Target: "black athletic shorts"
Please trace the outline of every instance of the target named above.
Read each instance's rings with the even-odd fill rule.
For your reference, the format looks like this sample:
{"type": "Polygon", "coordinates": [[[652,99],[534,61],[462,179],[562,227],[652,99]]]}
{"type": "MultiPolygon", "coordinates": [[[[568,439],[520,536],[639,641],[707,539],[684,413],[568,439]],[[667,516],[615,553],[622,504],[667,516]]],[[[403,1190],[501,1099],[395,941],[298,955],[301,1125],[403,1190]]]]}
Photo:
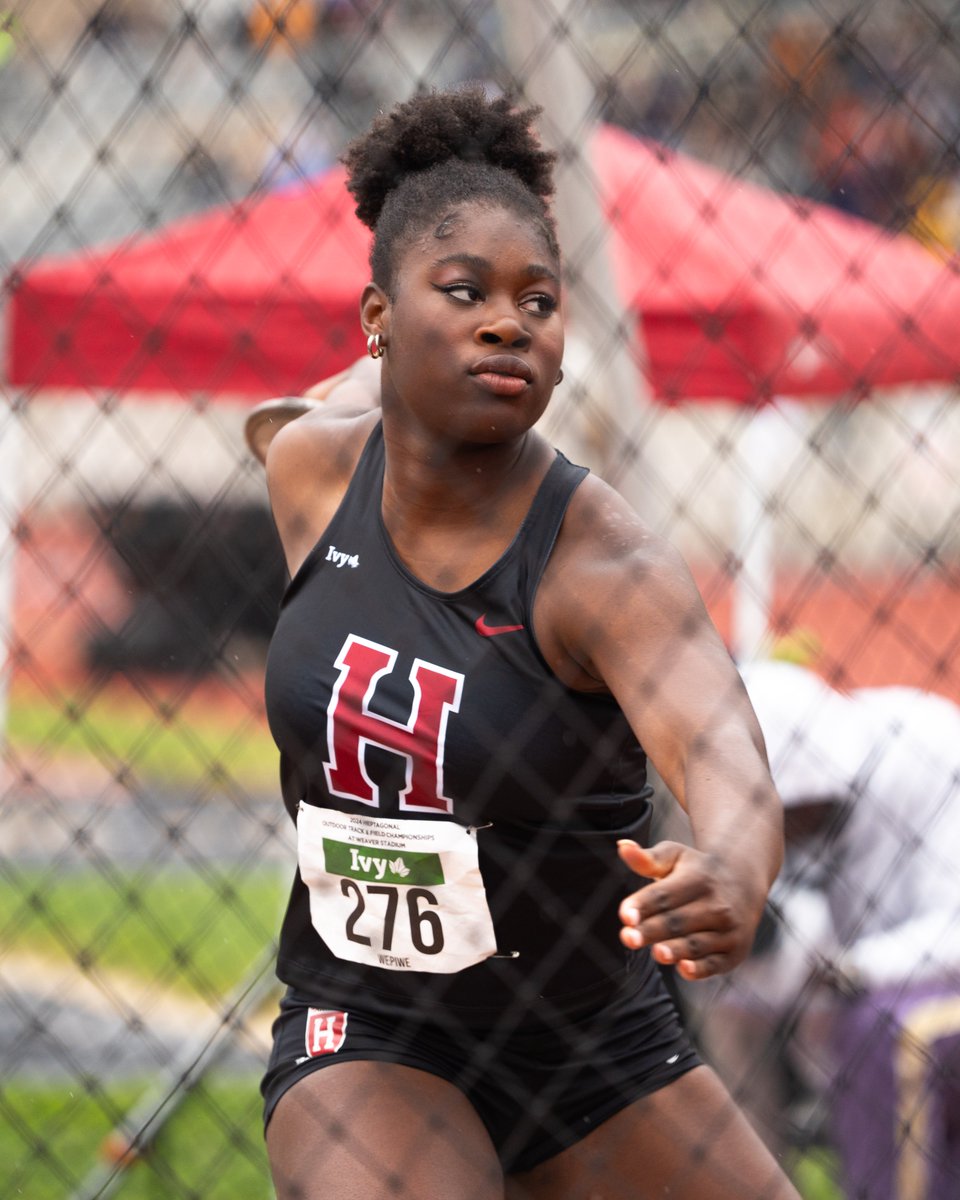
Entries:
{"type": "Polygon", "coordinates": [[[323,997],[289,988],[273,1028],[273,1049],[262,1085],[266,1124],[283,1093],[311,1072],[345,1061],[370,1060],[397,1063],[429,1072],[454,1084],[470,1099],[489,1132],[505,1172],[525,1172],[573,1144],[627,1105],[673,1081],[700,1061],[680,1023],[672,999],[658,979],[656,988],[626,989],[613,1000],[574,1019],[545,1007],[537,1011],[507,1012],[482,1024],[445,1014],[440,1021],[421,1013],[391,1020],[357,1006],[341,1012],[324,1005],[323,997]]]}

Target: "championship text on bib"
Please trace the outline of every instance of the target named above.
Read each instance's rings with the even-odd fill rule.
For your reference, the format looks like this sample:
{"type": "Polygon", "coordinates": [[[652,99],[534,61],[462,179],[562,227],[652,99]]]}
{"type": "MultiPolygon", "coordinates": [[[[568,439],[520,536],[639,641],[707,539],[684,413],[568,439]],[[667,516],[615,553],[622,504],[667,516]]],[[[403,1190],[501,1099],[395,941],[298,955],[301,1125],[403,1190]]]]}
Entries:
{"type": "Polygon", "coordinates": [[[350,815],[301,803],[298,815],[298,849],[300,874],[309,891],[312,924],[331,951],[341,959],[387,969],[455,973],[496,954],[496,941],[478,862],[478,850],[474,831],[450,821],[399,820],[350,815]]]}

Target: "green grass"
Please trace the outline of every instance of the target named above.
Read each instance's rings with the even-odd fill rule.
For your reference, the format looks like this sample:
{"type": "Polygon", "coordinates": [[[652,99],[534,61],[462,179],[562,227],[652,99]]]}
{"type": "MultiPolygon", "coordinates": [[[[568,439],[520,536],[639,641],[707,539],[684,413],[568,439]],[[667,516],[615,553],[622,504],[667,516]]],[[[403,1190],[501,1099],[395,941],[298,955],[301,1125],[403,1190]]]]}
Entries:
{"type": "Polygon", "coordinates": [[[240,981],[261,951],[277,932],[290,871],[272,867],[253,871],[236,867],[207,867],[205,875],[193,870],[148,867],[138,872],[111,870],[107,878],[92,870],[21,869],[0,862],[0,949],[66,957],[82,966],[121,969],[150,981],[206,995],[224,992],[240,981]]]}
{"type": "MultiPolygon", "coordinates": [[[[278,931],[290,868],[199,862],[178,868],[152,862],[134,871],[103,862],[102,870],[24,867],[0,856],[0,953],[38,955],[71,962],[87,973],[117,970],[148,985],[212,999],[225,998],[246,976],[278,931]]],[[[86,762],[116,774],[126,768],[132,781],[183,789],[184,794],[241,787],[247,793],[277,792],[277,753],[264,724],[230,696],[223,705],[209,692],[188,699],[184,706],[152,702],[131,690],[115,688],[88,701],[76,696],[51,699],[32,689],[14,689],[6,729],[10,763],[27,762],[40,774],[46,762],[83,772],[86,762]]],[[[154,1200],[179,1197],[212,1200],[264,1200],[271,1195],[262,1138],[257,1075],[234,1077],[220,1073],[202,1081],[170,1118],[150,1155],[124,1173],[119,1200],[154,1200]]],[[[22,1077],[0,1080],[0,1193],[29,1200],[68,1200],[100,1160],[103,1140],[149,1084],[149,1080],[104,1084],[94,1077],[50,1085],[22,1077]]]]}
{"type": "MultiPolygon", "coordinates": [[[[8,864],[0,881],[0,947],[68,959],[102,969],[117,968],[148,983],[212,997],[225,997],[246,975],[277,930],[287,874],[270,868],[243,875],[225,869],[205,877],[182,870],[114,874],[108,879],[88,870],[60,874],[36,869],[15,871],[8,864]]],[[[271,1195],[262,1140],[258,1075],[235,1076],[212,1071],[175,1110],[148,1157],[126,1171],[116,1195],[122,1200],[158,1200],[161,1196],[209,1200],[264,1200],[271,1195]]],[[[148,1079],[107,1084],[89,1077],[71,1083],[45,1084],[21,1076],[0,1081],[0,1158],[4,1197],[32,1200],[68,1200],[99,1163],[104,1139],[150,1084],[148,1079]]]]}
{"type": "MultiPolygon", "coordinates": [[[[263,1144],[258,1076],[220,1073],[205,1078],[173,1113],[147,1156],[124,1171],[121,1185],[114,1194],[120,1200],[265,1200],[272,1195],[263,1144]]],[[[102,1147],[106,1136],[143,1091],[145,1082],[92,1090],[36,1085],[16,1080],[0,1082],[0,1155],[5,1183],[4,1197],[28,1200],[68,1200],[96,1167],[103,1165],[102,1147]]]]}
{"type": "Polygon", "coordinates": [[[53,697],[28,686],[16,686],[10,698],[6,734],[15,764],[18,756],[40,751],[49,755],[89,758],[115,772],[124,768],[133,778],[192,788],[205,781],[219,783],[234,781],[249,793],[269,793],[278,791],[278,753],[264,721],[230,695],[218,704],[214,694],[201,691],[178,700],[148,697],[122,683],[88,698],[78,693],[53,697]]]}

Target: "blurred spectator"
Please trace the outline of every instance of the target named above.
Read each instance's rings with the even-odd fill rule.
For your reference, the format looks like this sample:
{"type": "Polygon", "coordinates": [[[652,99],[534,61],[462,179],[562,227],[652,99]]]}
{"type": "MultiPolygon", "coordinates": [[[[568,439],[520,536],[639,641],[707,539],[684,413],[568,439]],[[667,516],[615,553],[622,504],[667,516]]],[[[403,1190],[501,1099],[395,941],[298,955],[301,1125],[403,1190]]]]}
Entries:
{"type": "Polygon", "coordinates": [[[320,0],[255,0],[249,10],[247,21],[250,39],[256,45],[263,45],[272,49],[287,45],[303,44],[308,42],[316,35],[319,18],[320,0]]]}
{"type": "MultiPolygon", "coordinates": [[[[829,1087],[831,1114],[826,1130],[840,1155],[846,1195],[859,1200],[938,1199],[960,1195],[960,890],[956,865],[960,856],[960,708],[945,698],[904,687],[869,688],[842,695],[800,665],[761,661],[741,671],[765,735],[772,773],[785,805],[788,859],[774,902],[778,899],[787,921],[781,943],[747,963],[735,985],[743,995],[771,1000],[765,1014],[770,1026],[809,1019],[808,1004],[816,996],[812,1018],[829,1014],[827,1030],[807,1034],[808,1062],[816,1068],[806,1079],[829,1087]],[[815,907],[818,888],[826,909],[815,907]]],[[[724,1053],[724,999],[706,1023],[724,1053]]],[[[769,1095],[762,1063],[756,1077],[737,1080],[747,1091],[754,1085],[769,1095]]]]}
{"type": "Polygon", "coordinates": [[[811,127],[809,157],[814,169],[814,190],[818,197],[843,210],[892,228],[902,228],[909,217],[909,195],[922,163],[922,150],[909,120],[900,111],[865,92],[843,91],[829,102],[811,127]]]}
{"type": "Polygon", "coordinates": [[[934,251],[960,251],[960,173],[947,177],[928,177],[920,180],[917,186],[914,209],[915,215],[910,231],[921,241],[934,251]]]}
{"type": "MultiPolygon", "coordinates": [[[[749,39],[725,37],[722,27],[711,23],[711,5],[690,3],[686,8],[687,23],[675,17],[670,30],[684,53],[652,55],[653,68],[610,76],[603,115],[642,136],[651,136],[733,172],[835,206],[893,230],[917,232],[918,179],[925,180],[924,193],[936,204],[941,179],[948,185],[955,171],[960,104],[951,36],[956,16],[937,18],[928,13],[878,4],[868,21],[833,21],[825,11],[790,3],[775,6],[769,25],[757,18],[749,39]]],[[[936,238],[953,245],[953,232],[928,211],[920,216],[935,222],[936,238]]]]}
{"type": "Polygon", "coordinates": [[[271,49],[283,46],[306,45],[325,31],[342,30],[361,24],[376,10],[377,0],[251,0],[246,17],[248,36],[253,44],[271,49]]]}

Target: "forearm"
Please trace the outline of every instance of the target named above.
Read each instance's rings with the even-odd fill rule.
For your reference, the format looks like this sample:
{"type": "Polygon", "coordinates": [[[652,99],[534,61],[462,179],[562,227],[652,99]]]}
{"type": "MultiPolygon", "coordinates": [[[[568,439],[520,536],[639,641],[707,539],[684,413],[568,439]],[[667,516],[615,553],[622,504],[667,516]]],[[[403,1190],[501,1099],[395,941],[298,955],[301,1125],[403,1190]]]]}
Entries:
{"type": "Polygon", "coordinates": [[[782,866],[784,848],[782,806],[760,751],[740,729],[717,735],[703,750],[692,751],[683,771],[683,803],[689,815],[695,848],[725,864],[761,904],[782,866]]]}

